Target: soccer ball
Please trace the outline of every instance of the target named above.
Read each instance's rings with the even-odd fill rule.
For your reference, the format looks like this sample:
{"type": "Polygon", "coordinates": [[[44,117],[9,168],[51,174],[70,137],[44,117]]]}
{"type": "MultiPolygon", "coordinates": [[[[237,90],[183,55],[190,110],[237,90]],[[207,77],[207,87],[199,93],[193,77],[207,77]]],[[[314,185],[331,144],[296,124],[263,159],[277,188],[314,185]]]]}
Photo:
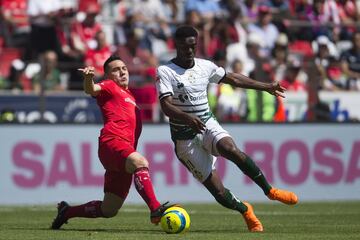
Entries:
{"type": "Polygon", "coordinates": [[[171,207],[166,210],[163,214],[161,218],[161,226],[163,230],[167,233],[172,234],[180,233],[184,233],[189,229],[190,225],[190,218],[188,214],[185,209],[182,208],[177,206],[178,207],[171,207]]]}

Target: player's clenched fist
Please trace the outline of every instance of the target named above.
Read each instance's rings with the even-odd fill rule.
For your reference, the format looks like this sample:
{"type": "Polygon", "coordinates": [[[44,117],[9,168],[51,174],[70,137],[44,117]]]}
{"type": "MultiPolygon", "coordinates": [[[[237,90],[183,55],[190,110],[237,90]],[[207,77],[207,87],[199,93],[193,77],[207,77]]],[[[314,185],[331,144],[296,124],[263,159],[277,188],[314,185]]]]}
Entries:
{"type": "Polygon", "coordinates": [[[206,125],[199,119],[201,118],[188,114],[186,117],[186,124],[190,126],[196,133],[203,133],[206,129],[206,125]]]}

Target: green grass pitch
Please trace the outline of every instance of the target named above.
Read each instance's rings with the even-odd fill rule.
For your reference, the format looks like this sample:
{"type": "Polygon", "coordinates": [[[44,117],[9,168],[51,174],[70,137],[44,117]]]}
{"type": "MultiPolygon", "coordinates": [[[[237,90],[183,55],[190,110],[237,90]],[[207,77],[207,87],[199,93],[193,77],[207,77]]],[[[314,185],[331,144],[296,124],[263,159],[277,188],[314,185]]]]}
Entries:
{"type": "Polygon", "coordinates": [[[253,204],[255,212],[262,222],[265,230],[263,233],[249,233],[241,216],[216,204],[182,204],[189,213],[191,220],[190,231],[184,234],[170,235],[162,232],[159,226],[150,225],[148,209],[143,205],[135,205],[125,204],[116,217],[109,219],[88,219],[78,218],[72,219],[60,230],[50,230],[49,226],[56,212],[55,206],[26,206],[22,207],[0,206],[0,240],[58,239],[71,240],[93,239],[110,240],[139,239],[143,240],[154,239],[158,240],[163,239],[224,239],[228,240],[237,239],[264,239],[268,240],[291,239],[328,239],[360,239],[360,201],[355,202],[332,202],[300,203],[295,206],[287,206],[279,203],[269,204],[263,204],[259,203],[253,204]]]}

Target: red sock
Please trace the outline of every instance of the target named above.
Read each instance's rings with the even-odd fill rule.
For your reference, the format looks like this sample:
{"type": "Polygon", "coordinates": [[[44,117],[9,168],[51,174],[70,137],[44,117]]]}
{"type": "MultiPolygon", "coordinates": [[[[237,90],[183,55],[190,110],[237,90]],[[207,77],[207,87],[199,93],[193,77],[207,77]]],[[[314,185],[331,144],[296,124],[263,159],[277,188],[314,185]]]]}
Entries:
{"type": "Polygon", "coordinates": [[[136,189],[148,206],[151,211],[153,211],[160,206],[160,204],[156,198],[153,188],[153,186],[150,177],[148,168],[143,167],[135,170],[134,175],[134,181],[136,189]]]}
{"type": "Polygon", "coordinates": [[[76,206],[73,206],[68,209],[65,214],[65,218],[68,219],[75,217],[93,218],[102,217],[103,217],[102,210],[101,212],[101,207],[102,201],[92,201],[85,204],[80,205],[76,206]]]}

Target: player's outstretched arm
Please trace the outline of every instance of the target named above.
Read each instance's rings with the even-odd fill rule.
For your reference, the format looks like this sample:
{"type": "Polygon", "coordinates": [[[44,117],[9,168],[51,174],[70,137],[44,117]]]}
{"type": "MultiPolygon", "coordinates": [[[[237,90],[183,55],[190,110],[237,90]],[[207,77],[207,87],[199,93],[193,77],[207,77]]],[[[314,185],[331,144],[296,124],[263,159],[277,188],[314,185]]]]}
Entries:
{"type": "Polygon", "coordinates": [[[83,84],[84,91],[85,93],[95,97],[96,96],[100,93],[101,88],[100,85],[96,84],[95,85],[93,80],[94,76],[95,69],[91,66],[89,66],[82,69],[78,69],[82,74],[84,79],[83,84]]]}
{"type": "Polygon", "coordinates": [[[227,73],[225,77],[225,78],[220,82],[229,84],[236,87],[266,91],[275,96],[285,97],[283,93],[287,90],[279,84],[279,82],[266,83],[260,82],[245,76],[245,75],[233,73],[227,73]]]}

